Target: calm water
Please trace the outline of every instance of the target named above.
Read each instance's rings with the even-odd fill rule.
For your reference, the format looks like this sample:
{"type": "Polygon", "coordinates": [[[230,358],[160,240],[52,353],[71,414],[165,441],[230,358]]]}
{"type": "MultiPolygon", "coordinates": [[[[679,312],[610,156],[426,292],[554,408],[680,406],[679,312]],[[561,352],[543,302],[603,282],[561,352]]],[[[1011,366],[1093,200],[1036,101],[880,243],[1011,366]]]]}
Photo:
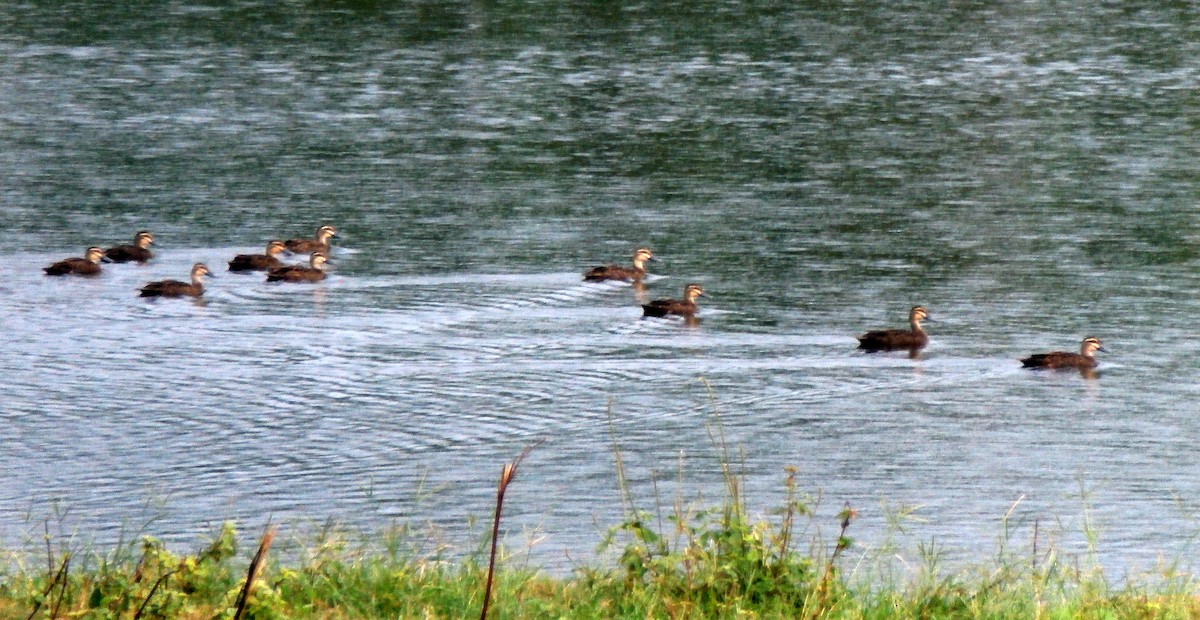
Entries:
{"type": "Polygon", "coordinates": [[[503,462],[539,439],[509,497],[509,544],[534,544],[535,562],[558,570],[586,557],[621,515],[612,447],[615,436],[643,507],[653,508],[654,485],[669,502],[682,456],[687,499],[719,500],[719,468],[708,432],[716,414],[732,447],[743,450],[748,504],[760,513],[781,505],[785,466],[797,466],[801,489],[824,492],[824,526],[845,501],[861,510],[856,536],[867,546],[886,537],[885,507],[919,506],[911,535],[972,556],[990,548],[1011,505],[1025,541],[1037,520],[1075,545],[1086,506],[1092,507],[1106,564],[1123,571],[1191,554],[1200,495],[1196,460],[1200,234],[1195,205],[1200,189],[1200,30],[1186,7],[964,3],[897,3],[886,9],[843,8],[836,3],[695,3],[682,7],[596,3],[424,3],[396,11],[372,2],[168,4],[151,15],[95,1],[61,9],[11,4],[0,8],[0,209],[9,232],[0,259],[0,327],[9,337],[0,365],[0,530],[11,545],[38,534],[48,513],[64,529],[104,543],[153,519],[150,531],[189,546],[226,518],[254,533],[269,520],[293,525],[330,518],[371,530],[395,521],[438,526],[450,542],[471,549],[503,462]],[[222,271],[226,261],[273,238],[307,236],[322,222],[341,230],[329,281],[285,287],[222,271]],[[149,266],[112,265],[96,280],[44,278],[40,268],[92,245],[120,244],[144,227],[158,235],[158,256],[149,266]],[[854,334],[901,324],[914,303],[930,307],[932,342],[920,360],[856,353],[854,334]],[[1086,334],[1106,341],[1100,378],[1022,372],[1015,358],[1040,350],[1075,349],[1086,334]],[[596,264],[625,261],[642,244],[661,257],[646,291],[580,282],[580,272],[596,264]],[[709,290],[699,326],[640,320],[639,299],[677,295],[692,280],[709,290]],[[196,260],[221,268],[202,302],[138,299],[136,289],[150,279],[183,278],[196,260]]]}

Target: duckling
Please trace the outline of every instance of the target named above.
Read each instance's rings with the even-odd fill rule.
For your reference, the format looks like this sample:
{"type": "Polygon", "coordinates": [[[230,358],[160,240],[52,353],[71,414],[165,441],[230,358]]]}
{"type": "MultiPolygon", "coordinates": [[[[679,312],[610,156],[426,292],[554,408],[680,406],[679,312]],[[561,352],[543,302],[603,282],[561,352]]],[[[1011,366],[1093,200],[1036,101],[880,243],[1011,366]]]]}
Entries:
{"type": "Polygon", "coordinates": [[[915,351],[926,346],[928,342],[928,336],[921,327],[921,322],[926,320],[932,321],[925,307],[919,305],[911,308],[909,316],[910,330],[895,329],[871,331],[858,337],[859,343],[859,348],[869,352],[903,350],[915,351]]]}
{"type": "Polygon", "coordinates": [[[322,252],[328,254],[331,249],[328,239],[337,237],[337,233],[334,227],[329,225],[324,225],[316,230],[315,238],[309,239],[290,239],[285,242],[287,251],[294,253],[305,253],[322,252]]]}
{"type": "Polygon", "coordinates": [[[329,257],[321,252],[315,252],[310,256],[310,266],[292,265],[273,269],[268,272],[267,281],[308,282],[316,282],[326,278],[324,267],[329,257]]]}
{"type": "Polygon", "coordinates": [[[584,273],[584,280],[593,282],[611,280],[634,282],[642,281],[648,273],[644,266],[646,261],[655,261],[652,251],[646,248],[640,248],[635,251],[632,261],[632,267],[626,267],[614,264],[596,267],[584,273]]]}
{"type": "Polygon", "coordinates": [[[1107,352],[1100,339],[1093,337],[1087,337],[1082,341],[1079,353],[1059,351],[1032,355],[1021,360],[1024,368],[1050,368],[1054,369],[1065,368],[1084,370],[1094,369],[1098,363],[1094,354],[1098,352],[1107,352]]]}
{"type": "Polygon", "coordinates": [[[132,262],[144,263],[152,258],[152,254],[148,248],[155,243],[153,235],[149,231],[143,230],[135,233],[133,244],[115,246],[106,250],[105,254],[112,262],[119,263],[132,262]]]}
{"type": "Polygon", "coordinates": [[[650,317],[663,317],[669,315],[677,315],[691,318],[699,309],[695,302],[696,298],[706,296],[701,285],[693,283],[684,287],[684,300],[670,299],[658,299],[642,305],[643,311],[643,318],[650,317]]]}
{"type": "Polygon", "coordinates": [[[44,269],[46,275],[56,276],[68,274],[86,276],[94,276],[101,273],[100,262],[113,262],[105,256],[103,248],[91,247],[86,250],[84,257],[73,257],[59,261],[44,269]]]}
{"type": "Polygon", "coordinates": [[[167,280],[151,282],[140,288],[140,297],[199,297],[205,292],[201,282],[202,276],[215,277],[204,263],[196,263],[191,270],[191,284],[176,280],[167,280]]]}
{"type": "Polygon", "coordinates": [[[244,254],[238,255],[228,263],[228,271],[265,271],[282,267],[283,263],[275,256],[287,250],[284,241],[272,240],[267,245],[264,254],[244,254]]]}

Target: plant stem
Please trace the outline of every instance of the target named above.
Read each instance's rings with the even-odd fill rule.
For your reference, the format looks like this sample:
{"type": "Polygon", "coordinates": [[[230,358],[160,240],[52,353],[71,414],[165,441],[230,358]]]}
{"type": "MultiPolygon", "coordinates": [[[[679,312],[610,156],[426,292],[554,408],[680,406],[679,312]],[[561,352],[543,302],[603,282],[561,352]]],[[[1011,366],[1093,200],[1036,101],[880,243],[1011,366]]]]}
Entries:
{"type": "Polygon", "coordinates": [[[262,539],[259,547],[249,567],[245,584],[238,598],[236,611],[233,618],[239,620],[242,616],[254,583],[265,561],[266,554],[274,540],[276,533],[276,526],[269,526],[262,539]]]}
{"type": "Polygon", "coordinates": [[[506,490],[515,477],[518,467],[531,450],[545,441],[541,440],[528,446],[510,463],[504,465],[498,487],[496,506],[493,523],[493,527],[488,571],[485,586],[484,598],[481,611],[481,620],[486,620],[489,608],[493,583],[503,502],[506,490]]]}

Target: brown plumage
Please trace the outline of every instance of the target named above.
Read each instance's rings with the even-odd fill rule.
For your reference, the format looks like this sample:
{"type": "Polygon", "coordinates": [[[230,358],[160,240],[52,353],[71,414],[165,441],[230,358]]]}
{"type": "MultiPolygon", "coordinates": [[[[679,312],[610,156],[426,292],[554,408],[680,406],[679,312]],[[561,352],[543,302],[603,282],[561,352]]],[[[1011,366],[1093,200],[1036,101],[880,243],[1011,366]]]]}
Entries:
{"type": "Polygon", "coordinates": [[[290,239],[285,242],[286,248],[289,252],[300,254],[310,254],[314,252],[319,252],[328,253],[331,247],[328,241],[331,238],[337,237],[337,232],[333,226],[325,225],[317,229],[315,238],[307,239],[290,239]]]}
{"type": "Polygon", "coordinates": [[[910,311],[909,318],[910,330],[895,329],[871,331],[858,337],[860,348],[869,352],[903,350],[915,351],[927,345],[928,337],[921,326],[921,322],[929,319],[928,311],[922,306],[914,306],[910,311]]]}
{"type": "Polygon", "coordinates": [[[1086,370],[1095,368],[1098,363],[1094,355],[1097,352],[1108,352],[1103,347],[1100,339],[1093,337],[1087,337],[1082,341],[1079,353],[1059,351],[1032,355],[1021,360],[1024,368],[1049,368],[1053,369],[1064,368],[1086,370]]]}
{"type": "Polygon", "coordinates": [[[105,254],[111,261],[116,263],[135,262],[144,263],[152,258],[152,254],[148,248],[155,243],[153,235],[148,231],[143,230],[136,233],[132,244],[121,245],[112,247],[106,250],[105,254]]]}
{"type": "Polygon", "coordinates": [[[97,247],[90,247],[85,253],[84,257],[75,257],[64,259],[44,268],[46,275],[56,276],[63,275],[70,275],[93,276],[101,273],[100,262],[112,262],[104,254],[104,249],[97,247]]]}
{"type": "Polygon", "coordinates": [[[596,267],[584,273],[584,281],[599,281],[614,280],[634,282],[643,280],[647,274],[645,267],[645,262],[655,260],[651,251],[646,248],[640,248],[633,254],[632,268],[614,264],[596,267]]]}
{"type": "Polygon", "coordinates": [[[287,250],[283,241],[273,240],[267,244],[264,254],[246,254],[238,255],[228,263],[228,271],[264,271],[282,267],[283,263],[275,256],[287,250]]]}
{"type": "Polygon", "coordinates": [[[326,275],[324,267],[329,258],[324,253],[316,252],[310,256],[310,266],[292,265],[273,269],[268,272],[267,282],[279,281],[294,282],[315,282],[325,279],[326,275]]]}
{"type": "Polygon", "coordinates": [[[201,282],[202,277],[214,277],[206,265],[197,262],[191,269],[191,284],[177,280],[167,280],[151,282],[140,288],[140,297],[199,297],[205,292],[201,282]]]}
{"type": "Polygon", "coordinates": [[[677,315],[687,317],[693,316],[699,309],[695,301],[699,297],[706,296],[700,284],[691,283],[684,288],[684,300],[670,299],[658,299],[642,305],[644,317],[663,317],[669,315],[677,315]]]}

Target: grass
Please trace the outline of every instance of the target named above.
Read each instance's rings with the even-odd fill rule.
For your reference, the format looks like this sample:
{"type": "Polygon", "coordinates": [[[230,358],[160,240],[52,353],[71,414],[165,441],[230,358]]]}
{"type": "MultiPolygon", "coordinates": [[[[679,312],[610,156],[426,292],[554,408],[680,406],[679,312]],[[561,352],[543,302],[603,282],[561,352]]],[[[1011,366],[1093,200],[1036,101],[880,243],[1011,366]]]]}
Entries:
{"type": "MultiPolygon", "coordinates": [[[[926,547],[919,570],[902,579],[874,574],[849,577],[847,567],[861,567],[862,556],[852,558],[854,511],[842,508],[835,538],[823,546],[808,538],[803,553],[791,548],[798,540],[795,526],[809,506],[796,499],[771,518],[750,520],[736,502],[671,518],[668,532],[648,527],[641,513],[613,528],[605,543],[620,553],[617,566],[582,569],[568,577],[552,577],[536,571],[502,568],[496,573],[490,618],[1191,618],[1200,616],[1200,590],[1191,575],[1163,573],[1155,583],[1112,586],[1097,566],[1061,559],[1053,548],[1009,550],[976,567],[954,571],[942,570],[937,552],[926,547]]],[[[0,580],[0,618],[234,618],[251,569],[238,552],[235,527],[227,523],[211,542],[191,554],[177,555],[151,536],[106,555],[55,554],[52,570],[41,562],[11,567],[0,580]]],[[[268,565],[246,599],[244,618],[472,618],[481,614],[489,573],[484,554],[455,561],[410,555],[408,541],[384,535],[383,544],[328,532],[307,547],[304,556],[284,565],[268,565]]]]}
{"type": "MultiPolygon", "coordinates": [[[[1200,585],[1191,574],[1168,567],[1141,582],[1127,579],[1117,586],[1106,577],[1098,560],[1098,538],[1089,519],[1083,525],[1089,548],[1081,557],[1062,553],[1036,525],[1030,541],[1016,545],[1012,511],[1002,519],[997,555],[965,567],[947,568],[944,551],[928,543],[916,546],[916,560],[897,570],[897,545],[889,538],[872,551],[858,548],[852,538],[858,512],[847,504],[838,511],[829,538],[822,536],[817,509],[822,498],[797,489],[794,471],[785,472],[779,509],[761,518],[749,513],[719,423],[709,429],[724,468],[724,496],[715,506],[697,507],[680,500],[647,511],[632,500],[619,445],[613,447],[626,516],[600,539],[598,548],[616,559],[614,564],[581,568],[563,578],[508,565],[506,555],[494,545],[482,545],[476,554],[450,560],[427,550],[420,534],[399,528],[364,537],[328,529],[312,535],[295,558],[276,564],[268,554],[278,529],[269,527],[251,560],[239,551],[235,524],[227,523],[206,544],[189,555],[172,552],[157,538],[146,536],[104,552],[56,550],[47,535],[45,554],[16,553],[0,572],[0,618],[225,619],[529,618],[988,618],[1200,618],[1200,585]]],[[[500,532],[505,488],[514,483],[526,451],[502,469],[492,532],[500,532]]],[[[898,529],[907,517],[902,509],[891,514],[898,529]]]]}
{"type": "MultiPolygon", "coordinates": [[[[856,514],[847,506],[839,512],[835,536],[826,543],[800,533],[799,522],[812,519],[812,506],[800,497],[789,477],[784,483],[784,502],[778,513],[758,520],[748,517],[744,506],[733,497],[709,510],[672,510],[664,530],[649,525],[658,519],[635,509],[601,541],[620,558],[616,565],[584,568],[567,577],[552,577],[538,571],[506,568],[502,553],[494,577],[490,618],[1200,618],[1200,588],[1189,574],[1164,572],[1152,583],[1113,586],[1096,564],[1060,556],[1053,547],[1002,550],[997,556],[972,568],[944,570],[939,552],[927,546],[917,549],[924,562],[901,578],[883,568],[862,570],[865,559],[850,538],[856,514]]],[[[53,562],[15,562],[0,578],[0,618],[235,618],[249,576],[257,572],[237,549],[237,531],[228,523],[207,544],[190,554],[175,554],[152,536],[104,554],[53,553],[53,562]]],[[[269,561],[246,598],[243,618],[472,618],[481,615],[489,573],[486,553],[452,561],[414,554],[407,532],[386,533],[370,541],[328,531],[306,547],[302,556],[281,565],[269,561]]]]}

